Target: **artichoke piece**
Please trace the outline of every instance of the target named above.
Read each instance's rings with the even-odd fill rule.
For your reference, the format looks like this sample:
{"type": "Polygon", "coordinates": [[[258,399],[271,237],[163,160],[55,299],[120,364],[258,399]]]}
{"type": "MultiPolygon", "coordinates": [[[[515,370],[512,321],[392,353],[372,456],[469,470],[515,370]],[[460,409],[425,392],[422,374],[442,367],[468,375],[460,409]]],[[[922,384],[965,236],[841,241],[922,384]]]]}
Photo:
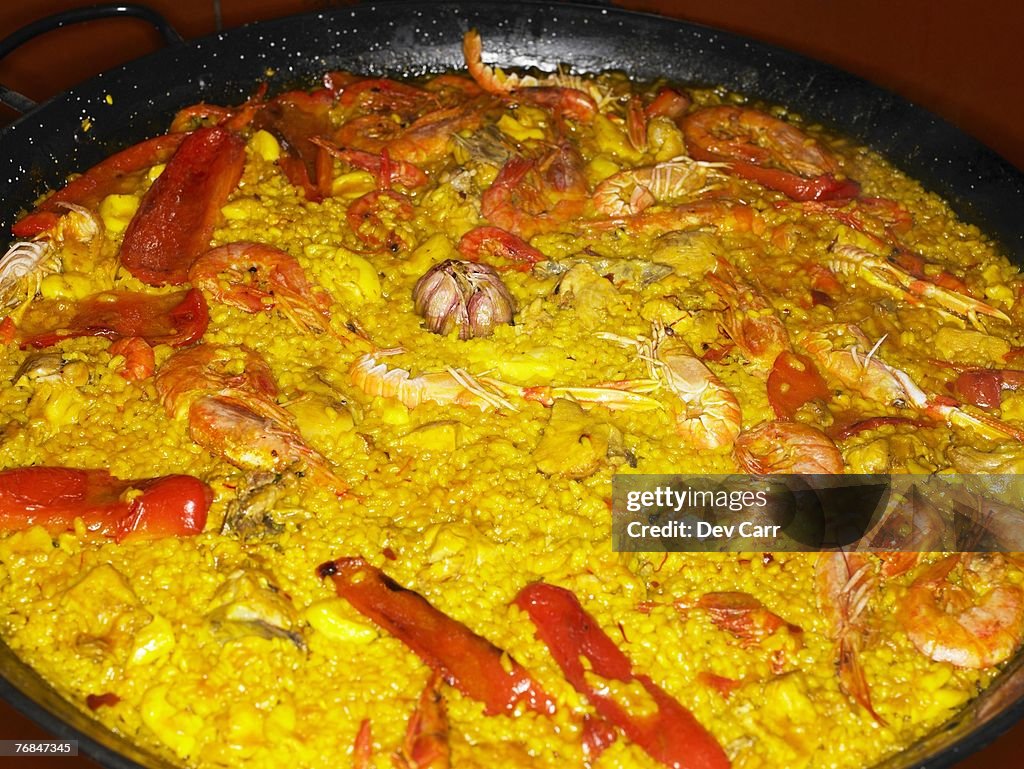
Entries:
{"type": "Polygon", "coordinates": [[[598,470],[603,463],[618,464],[630,460],[631,453],[624,446],[623,435],[615,426],[603,421],[592,413],[586,413],[577,402],[566,399],[556,399],[552,407],[548,424],[538,445],[532,455],[540,471],[549,475],[557,475],[577,479],[586,478],[598,470]]]}
{"type": "Polygon", "coordinates": [[[280,590],[268,573],[255,569],[239,569],[231,574],[215,595],[207,618],[216,632],[229,639],[247,636],[254,636],[266,639],[283,638],[288,640],[301,650],[306,649],[306,643],[300,632],[295,630],[298,624],[298,614],[287,594],[280,590]]]}

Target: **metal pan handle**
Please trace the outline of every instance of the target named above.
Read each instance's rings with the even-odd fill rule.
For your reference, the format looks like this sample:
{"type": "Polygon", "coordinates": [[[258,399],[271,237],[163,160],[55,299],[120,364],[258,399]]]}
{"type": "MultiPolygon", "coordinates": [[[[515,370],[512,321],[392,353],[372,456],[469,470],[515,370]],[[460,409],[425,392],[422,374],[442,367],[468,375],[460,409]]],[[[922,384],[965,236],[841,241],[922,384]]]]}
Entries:
{"type": "MultiPolygon", "coordinates": [[[[134,17],[149,22],[160,34],[167,45],[184,45],[184,39],[163,16],[146,6],[121,3],[75,9],[54,14],[28,24],[0,41],[0,60],[26,42],[42,34],[70,25],[100,19],[116,17],[134,17]]],[[[0,84],[0,102],[20,113],[25,113],[35,108],[37,103],[20,93],[0,84]]]]}

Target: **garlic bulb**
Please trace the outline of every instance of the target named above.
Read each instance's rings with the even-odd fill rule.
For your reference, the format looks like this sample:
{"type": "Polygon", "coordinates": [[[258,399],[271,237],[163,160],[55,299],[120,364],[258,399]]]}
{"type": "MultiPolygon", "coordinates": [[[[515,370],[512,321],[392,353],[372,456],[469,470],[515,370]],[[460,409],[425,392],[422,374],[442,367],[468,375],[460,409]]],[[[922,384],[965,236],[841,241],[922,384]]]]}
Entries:
{"type": "Polygon", "coordinates": [[[445,336],[458,327],[460,340],[489,336],[496,325],[513,322],[514,300],[496,271],[488,265],[463,260],[447,260],[434,266],[421,277],[414,288],[413,295],[416,313],[424,318],[426,326],[432,332],[445,336]]]}

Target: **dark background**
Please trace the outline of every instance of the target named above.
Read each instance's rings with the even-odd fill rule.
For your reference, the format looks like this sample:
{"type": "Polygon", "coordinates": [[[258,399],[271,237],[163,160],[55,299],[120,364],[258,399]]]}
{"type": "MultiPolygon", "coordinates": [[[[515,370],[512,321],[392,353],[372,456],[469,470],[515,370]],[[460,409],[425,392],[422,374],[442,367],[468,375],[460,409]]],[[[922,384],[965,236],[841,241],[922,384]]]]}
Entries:
{"type": "MultiPolygon", "coordinates": [[[[832,0],[619,0],[613,5],[677,17],[733,31],[817,58],[867,78],[944,117],[996,150],[1019,168],[1024,170],[1024,0],[832,0]]],[[[160,39],[146,24],[129,19],[78,25],[30,42],[0,63],[0,82],[38,100],[46,98],[95,74],[152,51],[160,39]]],[[[141,0],[165,15],[187,39],[252,21],[352,4],[329,0],[141,0]]],[[[0,4],[0,38],[47,13],[94,4],[99,0],[10,0],[0,4]]],[[[1011,730],[990,747],[959,764],[957,769],[999,769],[1023,766],[1024,723],[1011,730]]],[[[7,706],[0,703],[0,739],[48,739],[47,735],[7,706]]],[[[48,758],[2,759],[3,766],[18,769],[96,769],[96,765],[84,758],[48,758]]],[[[10,121],[15,115],[0,106],[0,124],[10,121]]]]}

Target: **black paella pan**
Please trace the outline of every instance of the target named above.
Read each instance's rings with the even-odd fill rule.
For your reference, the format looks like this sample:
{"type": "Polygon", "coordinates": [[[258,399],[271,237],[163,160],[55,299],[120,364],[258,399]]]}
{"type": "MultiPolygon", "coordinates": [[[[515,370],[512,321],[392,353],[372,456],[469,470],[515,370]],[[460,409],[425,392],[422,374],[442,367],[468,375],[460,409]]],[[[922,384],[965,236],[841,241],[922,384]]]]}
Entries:
{"type": "MultiPolygon", "coordinates": [[[[45,190],[61,186],[68,173],[82,171],[117,150],[165,130],[176,110],[199,101],[233,105],[249,96],[258,82],[268,82],[272,91],[312,82],[327,69],[346,69],[368,74],[413,75],[461,67],[461,37],[470,26],[481,30],[489,57],[504,64],[551,70],[566,61],[577,71],[621,70],[641,80],[663,76],[683,83],[720,85],[769,102],[784,105],[877,150],[893,164],[948,200],[959,216],[993,237],[1013,262],[1024,267],[1024,175],[993,152],[934,115],[856,77],[798,55],[737,36],[686,23],[589,4],[552,5],[521,0],[517,2],[385,2],[258,23],[185,44],[158,16],[145,9],[113,5],[96,12],[71,12],[0,41],[0,58],[33,34],[81,19],[126,12],[154,22],[169,45],[160,51],[95,78],[28,111],[20,120],[0,131],[0,230],[8,241],[10,224],[45,190]]],[[[77,739],[81,750],[110,769],[166,766],[165,762],[100,726],[64,700],[0,642],[0,694],[60,739],[77,739]]],[[[1018,654],[990,688],[946,725],[877,768],[947,767],[983,746],[1024,715],[1024,654],[1018,654]]],[[[0,101],[25,109],[33,105],[0,87],[0,101]]]]}

